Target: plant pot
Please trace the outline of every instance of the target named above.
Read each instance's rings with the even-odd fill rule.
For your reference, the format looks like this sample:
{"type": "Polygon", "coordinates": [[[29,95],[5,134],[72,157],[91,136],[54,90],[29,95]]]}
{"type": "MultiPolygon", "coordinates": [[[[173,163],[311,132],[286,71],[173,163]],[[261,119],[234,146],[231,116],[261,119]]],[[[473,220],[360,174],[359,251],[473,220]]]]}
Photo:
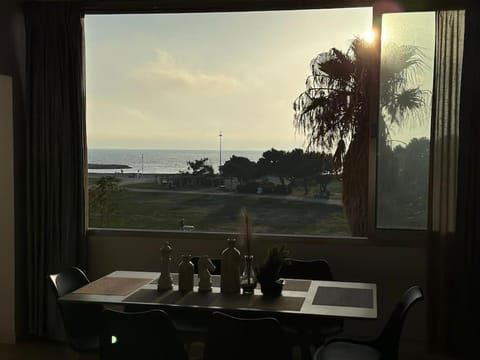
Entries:
{"type": "Polygon", "coordinates": [[[275,280],[277,281],[260,282],[262,294],[265,296],[274,297],[280,296],[282,292],[284,281],[282,280],[275,280]]]}

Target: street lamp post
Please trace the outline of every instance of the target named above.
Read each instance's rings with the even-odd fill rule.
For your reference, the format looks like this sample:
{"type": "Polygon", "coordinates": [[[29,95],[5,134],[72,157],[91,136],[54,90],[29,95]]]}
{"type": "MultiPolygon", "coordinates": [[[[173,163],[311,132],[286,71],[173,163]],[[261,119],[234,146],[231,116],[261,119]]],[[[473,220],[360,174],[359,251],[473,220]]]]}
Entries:
{"type": "Polygon", "coordinates": [[[222,136],[223,136],[221,131],[220,130],[219,137],[219,174],[221,175],[222,158],[222,136]]]}

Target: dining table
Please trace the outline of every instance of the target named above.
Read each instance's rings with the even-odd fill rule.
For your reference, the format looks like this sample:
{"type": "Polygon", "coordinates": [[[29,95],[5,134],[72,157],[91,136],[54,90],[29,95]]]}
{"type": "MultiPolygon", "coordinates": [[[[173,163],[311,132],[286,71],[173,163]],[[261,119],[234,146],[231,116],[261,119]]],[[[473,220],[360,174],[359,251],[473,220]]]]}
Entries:
{"type": "Polygon", "coordinates": [[[178,274],[172,273],[173,288],[169,290],[157,290],[157,283],[160,273],[156,272],[134,271],[122,271],[118,270],[106,275],[78,289],[59,298],[58,301],[64,303],[91,304],[100,304],[106,307],[110,306],[139,307],[143,309],[158,309],[191,312],[209,312],[220,311],[234,315],[248,317],[273,316],[282,321],[305,323],[318,321],[329,318],[377,319],[377,286],[373,283],[284,279],[284,284],[281,296],[271,297],[262,295],[260,287],[256,287],[253,294],[225,294],[220,292],[220,276],[212,275],[212,292],[198,292],[198,276],[195,274],[194,291],[178,291],[178,274]]]}

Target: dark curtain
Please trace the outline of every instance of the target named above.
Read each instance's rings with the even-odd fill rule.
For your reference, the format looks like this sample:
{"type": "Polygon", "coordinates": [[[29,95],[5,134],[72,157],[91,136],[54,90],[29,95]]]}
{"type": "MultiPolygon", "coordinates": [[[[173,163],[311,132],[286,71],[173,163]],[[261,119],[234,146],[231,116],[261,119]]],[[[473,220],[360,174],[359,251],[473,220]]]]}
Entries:
{"type": "Polygon", "coordinates": [[[454,334],[451,330],[455,320],[455,314],[449,311],[456,301],[455,296],[459,284],[456,280],[458,274],[455,270],[455,258],[451,256],[457,247],[455,232],[456,222],[458,154],[461,84],[464,39],[465,11],[442,11],[437,13],[436,37],[434,105],[434,113],[432,124],[433,165],[432,170],[432,234],[429,245],[429,294],[428,298],[429,331],[430,347],[434,352],[451,353],[454,334]]]}
{"type": "Polygon", "coordinates": [[[464,20],[463,57],[461,48],[462,18],[458,16],[463,12],[449,12],[440,14],[437,22],[436,91],[437,100],[434,127],[435,140],[433,178],[434,184],[432,194],[432,237],[429,250],[430,279],[429,310],[429,337],[432,350],[453,356],[458,359],[469,359],[478,358],[478,342],[480,338],[480,312],[477,299],[480,294],[480,253],[479,249],[480,237],[480,151],[478,147],[480,132],[479,110],[480,88],[480,14],[478,0],[467,2],[464,20]],[[458,76],[461,71],[461,82],[458,76]],[[460,84],[459,97],[457,92],[460,84]]]}
{"type": "Polygon", "coordinates": [[[480,312],[478,300],[480,293],[480,180],[480,150],[478,145],[480,134],[479,108],[480,108],[480,7],[478,0],[471,0],[467,3],[465,23],[465,44],[463,62],[459,135],[457,211],[456,239],[458,244],[456,253],[458,261],[456,265],[461,275],[458,279],[462,287],[462,291],[458,295],[458,304],[451,312],[458,312],[459,323],[458,328],[463,330],[458,333],[462,336],[458,339],[459,349],[458,353],[469,359],[478,358],[479,354],[478,345],[480,338],[480,312]]]}
{"type": "Polygon", "coordinates": [[[28,301],[29,333],[39,336],[59,337],[59,320],[55,300],[47,282],[47,275],[75,265],[85,269],[86,263],[85,198],[84,176],[85,154],[85,111],[83,69],[84,40],[83,29],[83,18],[80,10],[69,3],[29,3],[24,6],[25,13],[27,64],[27,118],[25,131],[26,147],[26,210],[28,301]]]}

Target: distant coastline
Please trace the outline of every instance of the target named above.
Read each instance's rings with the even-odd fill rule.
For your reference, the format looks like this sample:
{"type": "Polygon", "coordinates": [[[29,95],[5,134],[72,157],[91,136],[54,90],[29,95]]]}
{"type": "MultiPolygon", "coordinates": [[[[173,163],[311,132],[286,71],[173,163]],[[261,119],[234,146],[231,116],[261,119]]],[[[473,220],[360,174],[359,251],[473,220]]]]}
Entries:
{"type": "MultiPolygon", "coordinates": [[[[188,169],[188,162],[204,158],[208,158],[207,164],[211,165],[217,174],[220,163],[220,154],[219,150],[159,150],[105,149],[90,149],[88,151],[89,172],[113,173],[117,172],[132,173],[155,174],[177,174],[188,169]],[[126,165],[122,168],[118,165],[126,165]],[[108,169],[105,165],[109,165],[108,169]]],[[[252,161],[257,161],[262,155],[264,151],[256,150],[228,150],[222,149],[221,159],[223,163],[234,155],[245,157],[252,161]]]]}
{"type": "Polygon", "coordinates": [[[114,170],[127,169],[131,169],[132,167],[128,165],[120,164],[90,164],[89,162],[88,167],[88,169],[93,169],[98,170],[103,169],[114,170]]]}

